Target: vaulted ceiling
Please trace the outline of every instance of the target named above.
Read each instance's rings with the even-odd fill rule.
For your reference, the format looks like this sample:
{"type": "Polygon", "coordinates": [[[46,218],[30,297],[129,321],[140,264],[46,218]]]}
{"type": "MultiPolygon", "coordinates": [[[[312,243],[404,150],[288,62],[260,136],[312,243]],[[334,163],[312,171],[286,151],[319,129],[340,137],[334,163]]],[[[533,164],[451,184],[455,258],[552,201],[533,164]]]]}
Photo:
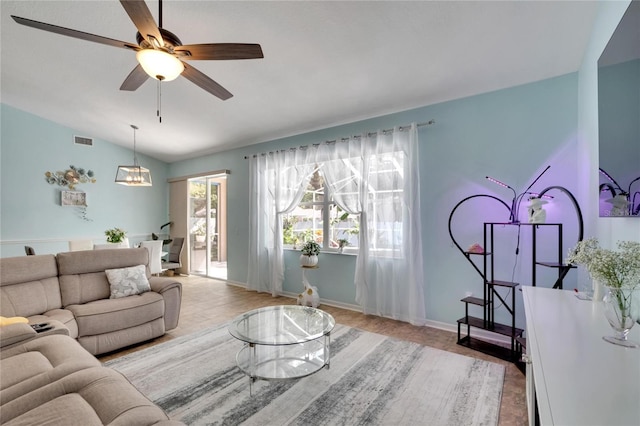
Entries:
{"type": "MultiPolygon", "coordinates": [[[[392,1],[163,1],[163,27],[179,36],[183,44],[210,43],[260,43],[265,59],[189,62],[235,95],[223,102],[182,77],[161,85],[162,124],[157,119],[157,83],[150,79],[134,92],[120,91],[119,87],[137,63],[134,52],[25,27],[11,20],[10,14],[128,42],[135,43],[136,29],[119,1],[1,1],[1,102],[72,128],[82,135],[101,139],[132,148],[131,124],[138,125],[137,150],[167,163],[350,122],[553,77],[579,70],[598,5],[591,1],[414,1],[410,2],[392,1]]],[[[158,1],[146,1],[157,23],[158,1]]]]}

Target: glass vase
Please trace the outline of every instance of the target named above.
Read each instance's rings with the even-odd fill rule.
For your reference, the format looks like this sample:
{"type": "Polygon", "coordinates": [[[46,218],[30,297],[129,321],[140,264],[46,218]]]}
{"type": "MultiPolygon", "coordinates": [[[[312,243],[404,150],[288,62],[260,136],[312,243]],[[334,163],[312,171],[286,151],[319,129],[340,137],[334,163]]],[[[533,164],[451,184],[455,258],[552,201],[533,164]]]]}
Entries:
{"type": "Polygon", "coordinates": [[[606,293],[603,300],[605,308],[605,315],[614,332],[614,336],[603,336],[604,340],[614,344],[631,348],[638,348],[640,344],[634,341],[628,340],[628,333],[633,326],[636,319],[632,313],[634,305],[633,301],[634,297],[639,297],[634,289],[613,287],[606,287],[606,293]]]}

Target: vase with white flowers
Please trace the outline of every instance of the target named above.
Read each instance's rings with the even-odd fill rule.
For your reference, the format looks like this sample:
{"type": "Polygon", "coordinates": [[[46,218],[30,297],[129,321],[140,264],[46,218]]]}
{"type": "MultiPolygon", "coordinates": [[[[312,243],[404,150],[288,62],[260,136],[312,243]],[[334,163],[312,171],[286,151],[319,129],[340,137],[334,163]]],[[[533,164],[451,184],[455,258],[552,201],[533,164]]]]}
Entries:
{"type": "Polygon", "coordinates": [[[304,243],[301,250],[300,262],[301,266],[306,267],[315,267],[318,262],[318,256],[320,252],[320,246],[315,240],[311,240],[304,243]]]}
{"type": "Polygon", "coordinates": [[[628,241],[621,241],[617,243],[618,251],[601,248],[597,239],[591,238],[579,242],[569,253],[566,262],[585,266],[593,280],[600,282],[606,290],[606,294],[603,300],[605,307],[605,316],[616,334],[612,336],[604,336],[603,339],[611,343],[628,347],[639,347],[639,343],[628,340],[627,336],[635,321],[640,321],[640,242],[628,241]]]}
{"type": "Polygon", "coordinates": [[[339,239],[337,240],[338,244],[338,253],[342,254],[345,247],[349,245],[349,241],[346,239],[339,239]]]}

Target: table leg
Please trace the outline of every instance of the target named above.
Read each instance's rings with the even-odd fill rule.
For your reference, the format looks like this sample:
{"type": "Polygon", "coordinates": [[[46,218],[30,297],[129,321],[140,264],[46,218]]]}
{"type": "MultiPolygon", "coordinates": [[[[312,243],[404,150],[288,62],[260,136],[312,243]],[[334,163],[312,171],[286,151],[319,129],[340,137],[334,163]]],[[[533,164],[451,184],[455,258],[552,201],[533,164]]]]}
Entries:
{"type": "Polygon", "coordinates": [[[252,396],[252,386],[255,381],[255,376],[256,354],[256,345],[252,343],[249,343],[250,350],[249,351],[249,365],[250,373],[249,377],[250,383],[250,396],[252,396]]]}

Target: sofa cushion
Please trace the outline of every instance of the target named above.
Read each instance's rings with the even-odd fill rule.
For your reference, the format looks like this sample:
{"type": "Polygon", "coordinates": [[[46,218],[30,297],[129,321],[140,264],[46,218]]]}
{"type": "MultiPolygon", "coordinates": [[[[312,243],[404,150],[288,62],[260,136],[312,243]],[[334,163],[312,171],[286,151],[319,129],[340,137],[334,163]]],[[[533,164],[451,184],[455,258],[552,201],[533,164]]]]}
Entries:
{"type": "Polygon", "coordinates": [[[104,426],[94,409],[77,393],[64,395],[47,402],[3,424],[6,426],[29,426],[39,424],[50,426],[58,425],[61,426],[104,426]]]}
{"type": "MultiPolygon", "coordinates": [[[[108,299],[110,295],[110,286],[105,273],[105,269],[115,269],[148,264],[148,250],[141,248],[134,249],[117,249],[94,251],[84,251],[60,253],[56,256],[58,264],[60,287],[63,306],[76,305],[103,299],[108,299]]],[[[150,276],[147,269],[146,274],[150,276]]]]}
{"type": "Polygon", "coordinates": [[[98,360],[82,348],[78,342],[68,336],[60,335],[51,335],[37,338],[22,344],[1,351],[0,356],[3,360],[0,364],[0,399],[3,405],[25,394],[59,379],[71,373],[87,368],[96,367],[102,365],[98,360]]]}
{"type": "Polygon", "coordinates": [[[51,255],[39,255],[37,256],[29,256],[9,258],[0,258],[0,315],[7,317],[21,316],[27,317],[45,312],[52,309],[62,308],[62,303],[55,256],[51,255]]]}
{"type": "Polygon", "coordinates": [[[0,412],[0,423],[7,426],[42,424],[59,425],[150,425],[168,418],[163,411],[152,403],[138,391],[120,374],[113,370],[101,366],[78,371],[2,405],[0,412]]]}
{"type": "Polygon", "coordinates": [[[135,295],[150,291],[151,288],[145,272],[145,265],[137,265],[139,266],[115,269],[110,269],[104,270],[110,285],[110,298],[112,299],[135,295]]]}
{"type": "Polygon", "coordinates": [[[154,292],[147,292],[142,294],[115,299],[103,299],[83,304],[66,306],[74,314],[78,327],[78,337],[100,334],[124,329],[143,324],[162,317],[164,313],[164,300],[162,296],[154,292]]]}
{"type": "Polygon", "coordinates": [[[161,318],[139,325],[116,331],[95,335],[78,337],[78,342],[89,352],[94,355],[99,355],[115,351],[119,349],[162,336],[165,332],[164,322],[162,318],[161,318]]]}

